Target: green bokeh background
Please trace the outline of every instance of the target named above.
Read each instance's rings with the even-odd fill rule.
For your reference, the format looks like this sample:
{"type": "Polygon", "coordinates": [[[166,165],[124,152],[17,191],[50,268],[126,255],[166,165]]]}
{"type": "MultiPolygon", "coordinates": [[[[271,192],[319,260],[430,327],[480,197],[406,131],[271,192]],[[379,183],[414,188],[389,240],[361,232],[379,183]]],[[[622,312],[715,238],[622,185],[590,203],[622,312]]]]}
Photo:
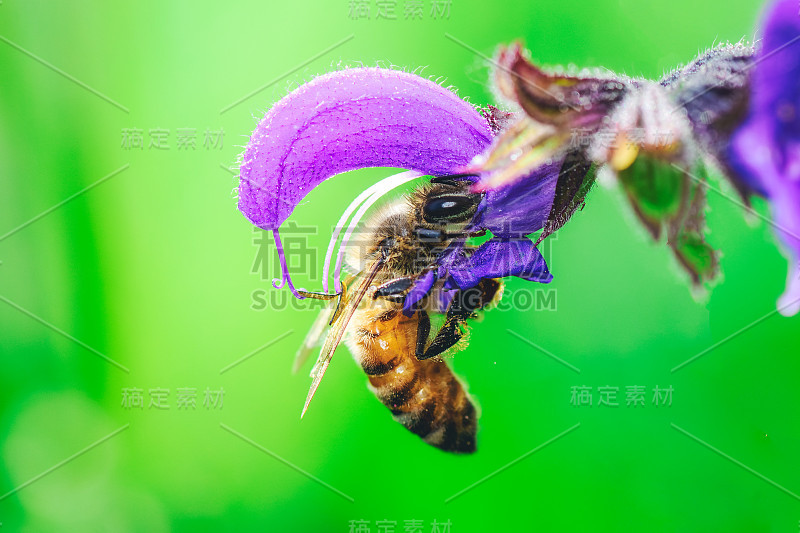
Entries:
{"type": "MultiPolygon", "coordinates": [[[[365,387],[365,377],[344,350],[338,352],[305,420],[297,419],[310,382],[305,373],[290,375],[292,357],[316,314],[299,306],[256,310],[253,291],[269,290],[269,280],[251,272],[258,249],[252,227],[235,209],[235,176],[229,171],[261,114],[295,85],[342,64],[392,64],[444,79],[477,104],[492,103],[486,61],[444,34],[490,56],[495,46],[521,37],[539,63],[605,67],[628,74],[656,77],[715,42],[752,37],[761,2],[600,0],[504,2],[451,1],[449,19],[433,20],[426,0],[422,20],[403,21],[403,0],[397,2],[398,20],[375,20],[350,20],[348,1],[292,3],[28,2],[5,0],[0,5],[0,236],[127,164],[126,169],[0,241],[0,494],[6,494],[118,429],[122,431],[0,501],[2,531],[348,531],[350,520],[395,521],[400,532],[406,520],[449,522],[451,532],[548,530],[797,531],[800,510],[800,427],[798,416],[798,318],[769,317],[672,374],[670,369],[773,311],[788,265],[769,227],[720,195],[710,195],[710,242],[723,250],[723,280],[706,296],[694,297],[666,248],[649,242],[615,188],[598,188],[549,251],[558,311],[492,311],[474,327],[470,347],[452,362],[482,407],[478,453],[463,458],[438,452],[401,428],[365,387]],[[124,409],[121,403],[123,387],[171,389],[170,411],[124,409]],[[620,408],[571,406],[571,386],[620,386],[620,408]],[[174,397],[182,386],[196,388],[201,396],[195,411],[177,410],[174,397]],[[125,150],[120,143],[125,127],[145,130],[145,149],[125,150]],[[646,407],[624,407],[626,385],[647,385],[646,407]],[[650,392],[655,385],[674,387],[672,407],[653,407],[650,392]],[[170,150],[147,149],[150,128],[169,129],[170,150]],[[200,405],[204,389],[225,389],[223,409],[209,410],[200,405]],[[176,149],[177,129],[197,129],[197,150],[176,149]],[[36,319],[31,314],[125,366],[128,374],[36,319]],[[222,149],[203,149],[204,130],[225,130],[222,149]],[[30,53],[123,106],[126,112],[31,57],[30,53]],[[509,333],[511,329],[581,370],[579,374],[509,333]],[[293,333],[222,374],[220,370],[288,331],[293,333]],[[352,502],[291,468],[276,455],[351,497],[352,502]],[[516,463],[447,503],[448,498],[520,457],[516,463]],[[532,454],[524,455],[577,424],[577,428],[532,454]],[[320,57],[319,53],[352,34],[354,38],[320,57]],[[273,456],[221,427],[221,423],[270,452],[273,456]],[[219,110],[266,86],[223,114],[219,110]]],[[[329,228],[356,193],[385,171],[369,170],[333,179],[312,193],[291,219],[303,225],[329,228]]],[[[328,243],[324,228],[308,242],[317,251],[328,243]]],[[[509,291],[527,286],[511,280],[509,291]]]]}

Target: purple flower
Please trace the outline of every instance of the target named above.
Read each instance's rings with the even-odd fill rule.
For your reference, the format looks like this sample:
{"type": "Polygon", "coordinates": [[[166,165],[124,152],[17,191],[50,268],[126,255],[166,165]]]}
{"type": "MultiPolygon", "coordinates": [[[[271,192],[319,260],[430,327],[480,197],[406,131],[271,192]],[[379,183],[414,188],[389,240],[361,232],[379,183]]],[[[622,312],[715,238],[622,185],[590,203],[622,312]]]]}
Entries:
{"type": "Polygon", "coordinates": [[[790,270],[786,291],[777,303],[779,311],[788,316],[796,314],[800,309],[800,208],[800,9],[796,0],[777,0],[768,10],[763,26],[763,41],[752,73],[750,106],[748,118],[736,132],[730,144],[730,159],[735,169],[757,190],[763,191],[770,201],[778,234],[789,250],[794,265],[790,270]]]}
{"type": "MultiPolygon", "coordinates": [[[[287,284],[295,295],[299,296],[290,279],[278,230],[302,199],[321,182],[341,172],[367,167],[405,168],[411,171],[384,180],[361,194],[341,218],[340,227],[362,202],[356,220],[388,190],[421,175],[449,175],[465,169],[475,157],[488,148],[496,131],[508,117],[494,108],[485,110],[485,116],[451,91],[429,80],[407,72],[378,68],[355,68],[323,75],[300,87],[279,101],[258,124],[245,150],[240,170],[239,209],[255,226],[273,231],[282,266],[282,279],[272,282],[277,288],[287,284]]],[[[536,274],[527,278],[545,279],[541,272],[543,261],[531,242],[521,237],[543,227],[552,206],[559,166],[551,166],[538,170],[526,180],[509,188],[485,191],[474,224],[525,248],[519,258],[529,260],[536,274]],[[532,251],[518,244],[521,240],[530,243],[532,251]]],[[[524,274],[528,271],[508,259],[518,248],[509,251],[502,246],[485,244],[477,250],[476,257],[484,260],[490,250],[506,268],[494,269],[473,265],[476,272],[497,277],[524,274]]],[[[452,249],[444,254],[436,272],[446,276],[445,255],[458,260],[461,269],[468,268],[467,257],[452,249]]],[[[322,289],[327,292],[328,270],[337,236],[336,232],[326,258],[322,289]]],[[[339,273],[343,257],[340,249],[334,274],[336,291],[340,290],[339,273]]],[[[423,285],[416,289],[425,293],[431,288],[423,285]]],[[[352,230],[352,224],[344,236],[344,243],[352,230]]]]}
{"type": "Polygon", "coordinates": [[[658,80],[635,78],[603,71],[540,68],[518,42],[498,49],[494,79],[499,97],[520,110],[519,117],[494,139],[492,147],[469,167],[483,176],[478,186],[508,190],[520,187],[546,165],[561,164],[552,206],[540,240],[564,225],[584,204],[599,168],[618,178],[634,213],[657,242],[665,239],[679,263],[697,287],[706,284],[718,275],[717,253],[705,239],[705,196],[706,164],[721,168],[744,197],[756,189],[734,174],[725,156],[732,131],[746,116],[749,87],[748,72],[753,62],[754,48],[740,43],[720,45],[704,52],[693,61],[658,80]]]}

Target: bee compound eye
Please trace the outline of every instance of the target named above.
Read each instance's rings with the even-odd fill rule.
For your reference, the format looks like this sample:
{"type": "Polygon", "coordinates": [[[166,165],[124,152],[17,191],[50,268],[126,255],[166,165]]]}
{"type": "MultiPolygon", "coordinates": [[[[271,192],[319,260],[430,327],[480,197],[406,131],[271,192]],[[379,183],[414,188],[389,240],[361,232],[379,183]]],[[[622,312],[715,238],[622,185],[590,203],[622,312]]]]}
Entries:
{"type": "Polygon", "coordinates": [[[468,220],[474,214],[477,204],[476,195],[455,195],[451,194],[436,197],[428,201],[423,208],[423,218],[429,222],[459,222],[468,220]]]}

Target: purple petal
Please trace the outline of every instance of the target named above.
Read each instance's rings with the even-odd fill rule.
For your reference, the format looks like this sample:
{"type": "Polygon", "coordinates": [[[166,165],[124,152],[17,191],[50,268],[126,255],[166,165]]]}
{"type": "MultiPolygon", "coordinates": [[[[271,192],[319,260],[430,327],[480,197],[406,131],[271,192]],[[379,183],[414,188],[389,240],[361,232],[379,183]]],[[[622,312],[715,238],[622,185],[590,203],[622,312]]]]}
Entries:
{"type": "Polygon", "coordinates": [[[480,245],[470,257],[462,257],[451,265],[449,271],[450,277],[445,284],[445,288],[452,288],[456,286],[462,290],[468,289],[477,285],[481,279],[515,276],[531,281],[547,283],[553,280],[545,261],[539,251],[529,239],[502,239],[494,238],[480,245]]]}
{"type": "MultiPolygon", "coordinates": [[[[730,159],[738,172],[757,183],[770,200],[778,233],[791,250],[795,263],[800,257],[800,8],[795,0],[779,0],[773,4],[767,15],[764,26],[762,46],[755,64],[752,82],[752,99],[748,118],[731,140],[730,159]]],[[[778,302],[779,310],[786,315],[796,314],[800,309],[800,282],[797,278],[799,272],[796,265],[790,274],[787,290],[778,302]]]]}
{"type": "Polygon", "coordinates": [[[489,229],[495,237],[514,237],[519,238],[543,228],[552,208],[561,162],[545,164],[528,177],[496,189],[488,190],[483,203],[483,213],[479,226],[489,229]]]}
{"type": "Polygon", "coordinates": [[[779,0],[773,4],[767,16],[763,29],[763,38],[753,74],[752,113],[769,117],[775,135],[796,141],[800,138],[800,6],[796,0],[779,0]]]}
{"type": "Polygon", "coordinates": [[[404,300],[403,311],[406,316],[409,316],[413,315],[416,304],[428,294],[436,280],[436,270],[432,269],[424,273],[417,279],[404,300]]]}
{"type": "Polygon", "coordinates": [[[458,291],[454,289],[448,290],[443,289],[438,292],[438,296],[434,304],[434,310],[440,313],[446,313],[453,301],[458,291]]]}
{"type": "Polygon", "coordinates": [[[447,174],[469,163],[471,159],[489,145],[492,134],[486,120],[469,104],[450,91],[427,79],[401,71],[377,68],[358,68],[333,72],[319,77],[300,87],[278,102],[258,124],[246,148],[240,170],[239,209],[256,226],[266,229],[277,229],[305,196],[322,181],[339,173],[365,167],[392,167],[414,170],[426,174],[447,174]]]}
{"type": "MultiPolygon", "coordinates": [[[[776,231],[789,248],[794,262],[800,261],[800,181],[793,182],[779,169],[775,150],[764,144],[764,139],[768,138],[770,125],[766,119],[751,121],[738,131],[732,143],[732,149],[741,154],[748,153],[745,160],[747,167],[757,173],[758,180],[766,191],[770,201],[776,231]]],[[[781,313],[787,316],[795,315],[800,309],[800,266],[796,265],[790,269],[786,290],[778,303],[778,308],[781,313]]],[[[796,164],[800,164],[800,153],[795,153],[796,164]]]]}

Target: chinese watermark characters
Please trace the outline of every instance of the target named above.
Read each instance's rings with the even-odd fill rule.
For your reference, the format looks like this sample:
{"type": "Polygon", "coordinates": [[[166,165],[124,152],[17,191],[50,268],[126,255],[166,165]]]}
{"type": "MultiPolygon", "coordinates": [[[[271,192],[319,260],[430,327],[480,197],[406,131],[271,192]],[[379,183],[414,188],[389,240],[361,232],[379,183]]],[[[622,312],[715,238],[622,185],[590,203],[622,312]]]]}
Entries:
{"type": "Polygon", "coordinates": [[[384,519],[371,522],[371,521],[361,519],[359,520],[350,520],[348,524],[349,526],[348,533],[451,533],[451,520],[443,521],[434,519],[430,522],[416,519],[410,519],[401,521],[384,519]]]}
{"type": "Polygon", "coordinates": [[[348,0],[348,18],[352,20],[420,20],[449,20],[452,0],[348,0]]]}
{"type": "Polygon", "coordinates": [[[644,385],[629,385],[622,387],[609,385],[594,387],[583,385],[571,387],[570,404],[576,407],[618,407],[622,406],[635,408],[650,405],[657,407],[671,407],[674,389],[671,385],[664,387],[657,385],[649,389],[644,385]]]}
{"type": "Polygon", "coordinates": [[[134,387],[126,387],[121,389],[121,406],[127,410],[137,409],[142,410],[169,410],[173,408],[177,410],[192,411],[198,409],[198,405],[206,410],[222,410],[225,392],[223,388],[213,389],[207,387],[199,393],[197,388],[188,387],[176,388],[174,392],[168,388],[150,388],[146,389],[134,387]]]}
{"type": "Polygon", "coordinates": [[[195,128],[175,128],[174,135],[171,129],[158,127],[145,130],[141,128],[121,128],[121,149],[126,150],[154,150],[165,151],[174,148],[180,151],[193,151],[200,147],[205,150],[221,150],[223,147],[224,129],[214,130],[207,128],[201,133],[195,128]]]}

